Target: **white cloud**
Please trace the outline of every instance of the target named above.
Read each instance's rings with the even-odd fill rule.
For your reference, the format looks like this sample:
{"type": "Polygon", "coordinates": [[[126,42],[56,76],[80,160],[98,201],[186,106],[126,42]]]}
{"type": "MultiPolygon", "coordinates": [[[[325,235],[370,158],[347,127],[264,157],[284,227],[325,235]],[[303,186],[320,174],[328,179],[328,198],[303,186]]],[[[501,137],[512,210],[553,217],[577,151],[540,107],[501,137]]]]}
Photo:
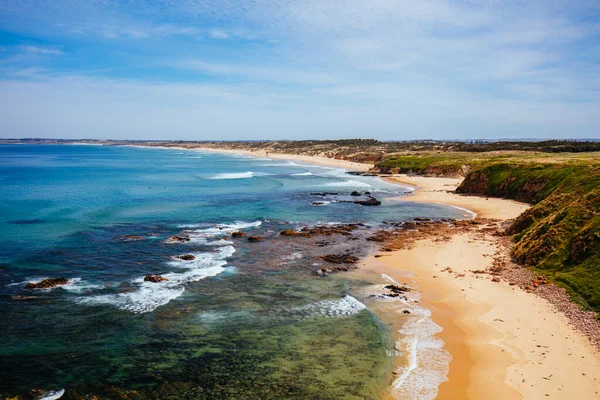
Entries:
{"type": "Polygon", "coordinates": [[[227,39],[229,38],[229,34],[225,31],[221,29],[214,29],[209,32],[209,36],[214,39],[227,39]]]}
{"type": "Polygon", "coordinates": [[[27,45],[29,46],[22,46],[22,49],[24,53],[36,55],[56,55],[58,56],[66,54],[63,51],[51,48],[47,48],[35,46],[27,45]]]}

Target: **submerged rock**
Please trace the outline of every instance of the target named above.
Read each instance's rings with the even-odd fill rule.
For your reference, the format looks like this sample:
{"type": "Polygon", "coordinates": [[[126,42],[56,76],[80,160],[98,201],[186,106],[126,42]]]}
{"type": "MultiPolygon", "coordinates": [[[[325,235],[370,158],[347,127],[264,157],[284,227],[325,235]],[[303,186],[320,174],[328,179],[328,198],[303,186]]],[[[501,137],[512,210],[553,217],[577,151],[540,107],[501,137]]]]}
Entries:
{"type": "Polygon", "coordinates": [[[145,276],[144,281],[147,282],[160,283],[158,282],[168,281],[168,279],[159,275],[158,275],[149,274],[145,276]]]}
{"type": "Polygon", "coordinates": [[[194,255],[190,254],[185,254],[187,255],[179,255],[175,257],[177,258],[186,261],[190,261],[195,260],[196,257],[194,255]]]}
{"type": "Polygon", "coordinates": [[[239,231],[238,231],[231,233],[231,236],[235,238],[239,237],[243,237],[247,236],[247,234],[243,232],[239,231]]]}
{"type": "Polygon", "coordinates": [[[361,196],[361,195],[358,191],[354,191],[349,195],[352,196],[361,196]]]}
{"type": "Polygon", "coordinates": [[[282,236],[295,237],[312,237],[312,233],[305,231],[298,231],[290,229],[288,229],[280,232],[281,237],[282,236]]]}
{"type": "Polygon", "coordinates": [[[259,236],[250,236],[249,238],[248,236],[248,241],[251,242],[259,242],[264,240],[265,239],[259,236]]]}
{"type": "Polygon", "coordinates": [[[327,262],[336,264],[349,263],[355,263],[359,261],[358,257],[350,255],[342,254],[330,254],[323,256],[320,258],[327,262]]]}
{"type": "Polygon", "coordinates": [[[410,287],[398,285],[386,285],[385,288],[391,290],[393,293],[398,294],[408,292],[413,290],[410,287]]]}
{"type": "Polygon", "coordinates": [[[377,200],[375,197],[369,196],[368,197],[368,198],[364,200],[359,200],[353,201],[353,203],[366,206],[376,206],[381,205],[381,201],[377,200]]]}
{"type": "Polygon", "coordinates": [[[29,282],[25,285],[24,289],[39,289],[52,288],[60,285],[64,285],[69,283],[69,281],[65,278],[49,278],[37,283],[33,283],[29,282]]]}
{"type": "Polygon", "coordinates": [[[172,236],[169,236],[166,241],[168,243],[182,243],[189,242],[190,240],[190,238],[186,236],[181,236],[176,235],[172,236]]]}
{"type": "Polygon", "coordinates": [[[126,236],[121,236],[122,241],[123,240],[130,241],[136,241],[144,239],[141,237],[143,236],[133,235],[124,235],[126,236]]]}

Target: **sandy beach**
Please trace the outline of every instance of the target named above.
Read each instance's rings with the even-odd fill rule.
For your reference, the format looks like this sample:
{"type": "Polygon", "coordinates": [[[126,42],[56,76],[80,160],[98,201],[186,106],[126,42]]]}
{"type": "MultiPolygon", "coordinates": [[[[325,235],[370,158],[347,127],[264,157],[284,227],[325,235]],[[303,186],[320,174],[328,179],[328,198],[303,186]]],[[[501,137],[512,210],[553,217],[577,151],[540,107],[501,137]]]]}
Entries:
{"type": "MultiPolygon", "coordinates": [[[[502,248],[499,239],[476,230],[471,232],[457,232],[448,240],[421,239],[409,248],[366,258],[361,265],[361,274],[368,273],[386,274],[393,278],[417,287],[422,293],[422,303],[432,311],[432,320],[444,329],[438,336],[445,342],[445,348],[452,357],[447,381],[439,386],[438,399],[589,399],[600,398],[600,356],[588,339],[571,325],[567,317],[548,301],[534,293],[529,293],[504,281],[494,282],[490,276],[470,272],[487,268],[496,252],[502,248]],[[407,283],[407,270],[414,275],[407,283]]],[[[416,188],[412,195],[401,197],[397,201],[427,202],[452,205],[470,210],[482,218],[493,218],[502,221],[514,218],[528,208],[527,204],[501,199],[452,194],[462,179],[395,175],[385,179],[401,184],[407,184],[416,188]]],[[[202,148],[197,150],[225,152],[305,162],[319,165],[362,171],[370,169],[371,165],[319,157],[244,151],[202,148]]]]}

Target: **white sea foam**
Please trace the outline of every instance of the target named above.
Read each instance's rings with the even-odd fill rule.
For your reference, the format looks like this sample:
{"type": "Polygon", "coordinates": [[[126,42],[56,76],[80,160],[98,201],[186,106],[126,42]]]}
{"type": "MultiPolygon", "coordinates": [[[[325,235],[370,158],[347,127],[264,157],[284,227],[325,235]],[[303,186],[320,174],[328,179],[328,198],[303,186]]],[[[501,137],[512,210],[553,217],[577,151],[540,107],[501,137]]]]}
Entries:
{"type": "Polygon", "coordinates": [[[112,305],[120,309],[138,313],[150,312],[161,306],[166,304],[182,295],[185,290],[185,284],[215,276],[225,271],[224,267],[227,263],[226,258],[230,257],[235,251],[234,246],[223,246],[214,252],[208,253],[199,253],[195,254],[196,259],[191,261],[180,260],[169,262],[168,265],[179,268],[179,271],[162,274],[169,281],[159,282],[145,282],[143,277],[138,277],[131,282],[137,287],[137,291],[122,293],[78,298],[79,303],[91,305],[112,305]]]}
{"type": "Polygon", "coordinates": [[[224,173],[216,175],[210,178],[210,179],[217,180],[223,180],[240,179],[252,178],[256,175],[250,171],[246,171],[248,172],[234,173],[224,173]]]}
{"type": "Polygon", "coordinates": [[[327,183],[321,186],[332,187],[350,187],[363,188],[370,187],[372,186],[368,183],[356,180],[344,180],[346,181],[339,182],[335,182],[327,183]]]}
{"type": "Polygon", "coordinates": [[[240,230],[245,229],[257,227],[261,225],[262,221],[247,222],[237,221],[231,224],[218,224],[210,227],[206,227],[206,224],[188,224],[178,225],[179,228],[189,229],[205,227],[205,228],[191,231],[197,233],[205,233],[210,235],[227,234],[240,230]]]}
{"type": "Polygon", "coordinates": [[[419,400],[427,400],[434,399],[437,395],[439,385],[447,379],[451,356],[443,347],[445,343],[434,335],[442,331],[441,327],[433,322],[430,310],[420,306],[415,301],[419,297],[417,293],[412,292],[408,300],[397,298],[402,304],[398,311],[409,309],[411,314],[399,332],[403,336],[396,344],[396,348],[406,354],[407,365],[402,368],[398,377],[392,384],[392,390],[399,399],[419,400]]]}
{"type": "Polygon", "coordinates": [[[43,396],[40,400],[55,400],[59,399],[65,394],[65,390],[63,389],[59,389],[61,390],[54,391],[50,391],[43,396]]]}
{"type": "Polygon", "coordinates": [[[91,290],[95,290],[104,288],[104,285],[100,284],[94,284],[86,281],[81,278],[70,278],[68,284],[60,286],[64,289],[69,291],[79,293],[91,290]]]}
{"type": "Polygon", "coordinates": [[[313,201],[312,200],[311,205],[315,206],[319,206],[320,207],[325,206],[331,203],[331,201],[313,201]]]}
{"type": "Polygon", "coordinates": [[[307,172],[291,174],[293,176],[309,176],[313,175],[311,171],[307,172]]]}
{"type": "Polygon", "coordinates": [[[284,167],[306,167],[306,165],[302,165],[292,161],[288,161],[290,162],[272,162],[268,163],[260,164],[260,166],[277,167],[277,166],[284,167]]]}
{"type": "Polygon", "coordinates": [[[187,243],[192,243],[205,245],[212,246],[221,246],[232,245],[235,243],[234,242],[227,240],[222,239],[209,241],[206,237],[194,237],[192,232],[189,237],[190,241],[187,243]]]}
{"type": "Polygon", "coordinates": [[[365,305],[350,295],[347,295],[342,298],[334,300],[324,300],[298,308],[297,311],[304,314],[313,315],[319,315],[331,317],[346,317],[351,316],[367,308],[365,305]]]}

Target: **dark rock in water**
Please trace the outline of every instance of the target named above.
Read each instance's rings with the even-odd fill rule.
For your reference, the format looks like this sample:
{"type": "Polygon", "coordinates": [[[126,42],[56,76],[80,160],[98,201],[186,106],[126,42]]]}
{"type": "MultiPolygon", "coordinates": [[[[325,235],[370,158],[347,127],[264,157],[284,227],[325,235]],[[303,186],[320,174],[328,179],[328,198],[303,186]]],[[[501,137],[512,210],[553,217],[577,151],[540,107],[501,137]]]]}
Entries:
{"type": "Polygon", "coordinates": [[[353,255],[341,254],[330,254],[323,256],[320,258],[327,262],[336,264],[349,263],[355,263],[359,261],[358,257],[352,256],[353,255]]]}
{"type": "Polygon", "coordinates": [[[327,202],[317,201],[313,201],[309,204],[317,206],[322,206],[328,204],[327,202]]]}
{"type": "Polygon", "coordinates": [[[29,282],[25,285],[24,289],[37,289],[52,288],[60,285],[64,285],[69,283],[69,281],[65,278],[50,278],[42,281],[38,283],[33,283],[29,282]]]}
{"type": "Polygon", "coordinates": [[[320,196],[324,197],[328,195],[332,195],[334,196],[340,194],[336,192],[313,192],[309,194],[315,196],[320,196]]]}
{"type": "Polygon", "coordinates": [[[394,293],[403,293],[408,292],[412,290],[410,287],[397,285],[388,285],[384,288],[390,290],[394,293]]]}
{"type": "Polygon", "coordinates": [[[406,314],[410,314],[412,313],[408,310],[403,310],[403,313],[406,314]]]}
{"type": "Polygon", "coordinates": [[[282,236],[295,237],[312,237],[312,235],[310,232],[302,231],[298,231],[290,229],[287,230],[284,230],[280,232],[281,237],[282,236]]]}
{"type": "Polygon", "coordinates": [[[251,242],[259,242],[265,240],[262,237],[258,236],[250,236],[249,238],[248,236],[248,241],[251,242]]]}
{"type": "Polygon", "coordinates": [[[371,195],[371,192],[367,191],[362,194],[366,195],[371,195]]]}
{"type": "Polygon", "coordinates": [[[433,221],[429,218],[426,218],[417,217],[413,218],[414,221],[421,222],[429,222],[433,221]]]}
{"type": "Polygon", "coordinates": [[[354,191],[349,195],[352,196],[361,196],[361,195],[358,191],[354,191]]]}
{"type": "Polygon", "coordinates": [[[158,282],[168,281],[168,279],[159,275],[158,275],[149,274],[145,276],[144,281],[147,282],[160,283],[158,282]]]}
{"type": "Polygon", "coordinates": [[[371,196],[364,200],[359,200],[353,201],[353,203],[365,206],[376,206],[381,205],[381,201],[380,201],[375,198],[371,196]]]}
{"type": "Polygon", "coordinates": [[[126,236],[121,236],[122,241],[123,240],[130,241],[136,241],[144,239],[141,237],[143,236],[133,235],[124,235],[126,236]]]}
{"type": "Polygon", "coordinates": [[[186,261],[190,261],[195,260],[196,257],[194,255],[190,254],[185,254],[187,255],[179,255],[175,257],[177,258],[186,261]]]}
{"type": "Polygon", "coordinates": [[[247,236],[247,234],[243,232],[239,231],[236,231],[231,234],[232,237],[243,237],[247,236]]]}
{"type": "Polygon", "coordinates": [[[17,220],[7,221],[7,223],[12,224],[22,225],[37,224],[41,224],[46,222],[46,220],[40,219],[20,219],[22,220],[17,220]]]}
{"type": "Polygon", "coordinates": [[[168,243],[182,243],[189,242],[190,240],[190,238],[186,236],[181,236],[176,235],[172,236],[169,236],[166,241],[168,243]]]}

